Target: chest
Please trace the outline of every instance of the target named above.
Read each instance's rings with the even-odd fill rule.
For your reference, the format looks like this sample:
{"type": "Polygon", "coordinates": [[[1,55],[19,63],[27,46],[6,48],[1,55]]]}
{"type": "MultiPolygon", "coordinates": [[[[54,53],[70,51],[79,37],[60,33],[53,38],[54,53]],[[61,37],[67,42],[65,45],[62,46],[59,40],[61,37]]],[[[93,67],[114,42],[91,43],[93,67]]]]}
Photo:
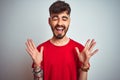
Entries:
{"type": "Polygon", "coordinates": [[[43,57],[44,61],[44,64],[48,66],[62,66],[60,65],[64,66],[75,65],[76,61],[75,60],[76,56],[74,55],[76,54],[73,48],[67,48],[69,47],[61,48],[54,48],[50,47],[52,48],[47,48],[44,52],[44,59],[43,57]]]}

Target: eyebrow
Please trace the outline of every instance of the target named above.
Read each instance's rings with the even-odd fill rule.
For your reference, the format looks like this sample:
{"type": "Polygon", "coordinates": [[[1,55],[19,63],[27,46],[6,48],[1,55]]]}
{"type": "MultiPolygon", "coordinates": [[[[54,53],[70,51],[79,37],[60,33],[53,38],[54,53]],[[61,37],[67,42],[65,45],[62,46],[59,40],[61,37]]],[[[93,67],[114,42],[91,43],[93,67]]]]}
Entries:
{"type": "Polygon", "coordinates": [[[59,16],[55,15],[50,18],[54,19],[52,18],[57,17],[59,16]]]}
{"type": "MultiPolygon", "coordinates": [[[[55,15],[51,17],[52,19],[56,17],[59,18],[57,17],[59,16],[55,15]]],[[[64,18],[68,19],[68,17],[66,16],[62,16],[62,18],[64,18]]]]}
{"type": "Polygon", "coordinates": [[[68,17],[66,16],[61,17],[64,18],[68,19],[68,17]]]}

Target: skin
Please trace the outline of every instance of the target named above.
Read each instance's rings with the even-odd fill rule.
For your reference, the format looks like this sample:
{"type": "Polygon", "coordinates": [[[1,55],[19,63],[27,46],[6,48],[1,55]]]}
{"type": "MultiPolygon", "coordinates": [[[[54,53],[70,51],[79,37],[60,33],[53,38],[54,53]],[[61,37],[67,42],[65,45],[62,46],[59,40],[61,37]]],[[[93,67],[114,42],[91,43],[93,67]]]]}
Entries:
{"type": "Polygon", "coordinates": [[[69,27],[70,21],[70,17],[67,13],[66,15],[67,12],[66,11],[58,14],[52,14],[49,19],[49,23],[50,25],[54,36],[53,37],[59,40],[63,38],[66,34],[67,31],[69,27]],[[57,30],[57,28],[59,29],[60,28],[64,28],[61,30],[57,30]],[[59,36],[60,36],[60,37],[59,38],[59,36]]]}
{"type": "MultiPolygon", "coordinates": [[[[67,31],[69,27],[70,21],[70,14],[69,16],[65,10],[64,12],[57,14],[51,14],[48,20],[48,21],[53,33],[53,37],[50,40],[51,43],[58,46],[62,46],[68,43],[69,42],[69,38],[66,35],[67,31]]],[[[85,45],[85,47],[83,51],[81,53],[77,47],[75,47],[75,49],[78,55],[79,59],[79,61],[83,63],[83,67],[87,68],[90,67],[89,64],[90,58],[99,51],[97,50],[99,49],[93,50],[96,44],[95,40],[93,38],[92,40],[88,39],[85,45]]],[[[33,39],[28,39],[26,43],[27,48],[26,49],[26,50],[31,57],[35,65],[34,64],[35,68],[37,66],[41,66],[40,63],[41,63],[43,54],[44,46],[41,47],[40,51],[40,53],[37,49],[33,41],[31,40],[33,39]]],[[[87,80],[87,72],[85,72],[81,70],[79,70],[80,72],[79,80],[87,80]]]]}

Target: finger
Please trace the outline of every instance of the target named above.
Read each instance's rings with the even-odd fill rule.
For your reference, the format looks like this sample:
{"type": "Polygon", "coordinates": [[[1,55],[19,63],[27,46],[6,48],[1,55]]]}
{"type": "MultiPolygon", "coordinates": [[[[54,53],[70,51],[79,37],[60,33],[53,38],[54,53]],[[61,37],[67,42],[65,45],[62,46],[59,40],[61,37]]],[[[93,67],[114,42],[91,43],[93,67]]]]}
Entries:
{"type": "Polygon", "coordinates": [[[33,50],[28,42],[28,41],[24,44],[26,44],[27,48],[31,53],[33,50]]]}
{"type": "Polygon", "coordinates": [[[44,48],[43,45],[40,49],[40,53],[43,57],[43,52],[44,48]]]}
{"type": "Polygon", "coordinates": [[[31,49],[28,43],[28,41],[25,43],[28,50],[31,51],[31,49]]]}
{"type": "Polygon", "coordinates": [[[79,57],[80,62],[84,62],[84,58],[81,56],[81,52],[80,52],[78,47],[75,47],[75,49],[77,53],[78,59],[79,57]]]}
{"type": "Polygon", "coordinates": [[[95,41],[93,38],[92,41],[90,43],[89,47],[91,47],[95,41]]]}
{"type": "Polygon", "coordinates": [[[32,39],[30,39],[31,44],[34,49],[36,49],[36,47],[32,39]]]}
{"type": "Polygon", "coordinates": [[[97,48],[96,50],[92,52],[91,56],[92,56],[98,52],[99,50],[97,48]]]}
{"type": "Polygon", "coordinates": [[[84,47],[85,50],[88,49],[90,41],[90,39],[88,39],[85,45],[85,49],[84,47]]]}
{"type": "Polygon", "coordinates": [[[28,44],[30,49],[33,50],[34,50],[34,48],[32,44],[32,39],[27,39],[28,44]]]}
{"type": "Polygon", "coordinates": [[[32,56],[31,50],[30,52],[28,48],[26,48],[27,53],[31,56],[32,56]]]}
{"type": "Polygon", "coordinates": [[[89,49],[91,51],[92,51],[96,44],[96,42],[94,42],[89,49]]]}
{"type": "Polygon", "coordinates": [[[76,50],[78,57],[80,55],[80,51],[79,51],[78,47],[75,47],[75,51],[76,50]]]}

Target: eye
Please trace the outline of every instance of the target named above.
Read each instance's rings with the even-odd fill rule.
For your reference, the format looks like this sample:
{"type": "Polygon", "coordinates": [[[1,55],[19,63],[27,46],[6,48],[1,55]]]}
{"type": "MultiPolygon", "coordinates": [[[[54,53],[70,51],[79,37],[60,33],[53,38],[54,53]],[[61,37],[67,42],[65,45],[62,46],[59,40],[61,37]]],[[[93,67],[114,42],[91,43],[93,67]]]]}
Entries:
{"type": "Polygon", "coordinates": [[[67,21],[68,19],[68,17],[64,16],[62,17],[63,21],[67,21]]]}
{"type": "Polygon", "coordinates": [[[58,20],[58,18],[59,17],[55,16],[53,17],[52,18],[53,22],[54,21],[58,20]]]}

